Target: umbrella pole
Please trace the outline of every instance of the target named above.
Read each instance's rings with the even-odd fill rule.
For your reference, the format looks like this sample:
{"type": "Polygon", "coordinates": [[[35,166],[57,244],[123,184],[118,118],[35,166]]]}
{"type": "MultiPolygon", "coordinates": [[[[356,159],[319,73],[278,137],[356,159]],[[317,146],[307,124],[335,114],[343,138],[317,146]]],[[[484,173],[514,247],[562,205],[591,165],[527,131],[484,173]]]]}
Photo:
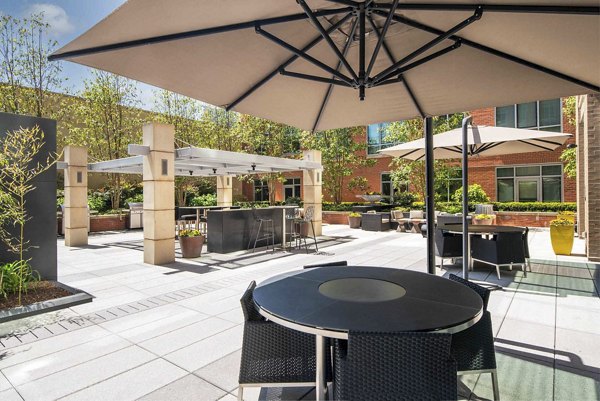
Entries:
{"type": "Polygon", "coordinates": [[[435,259],[435,237],[435,220],[434,189],[434,165],[433,142],[433,122],[431,117],[426,117],[424,120],[425,156],[426,182],[426,197],[425,201],[426,205],[426,221],[428,234],[427,237],[427,272],[431,274],[436,274],[435,259]]]}
{"type": "Polygon", "coordinates": [[[468,207],[469,203],[468,194],[468,156],[469,152],[468,143],[468,127],[472,121],[472,117],[468,116],[463,119],[462,124],[462,221],[463,235],[462,239],[463,259],[463,279],[468,280],[470,257],[470,245],[468,229],[468,214],[469,212],[468,207]]]}

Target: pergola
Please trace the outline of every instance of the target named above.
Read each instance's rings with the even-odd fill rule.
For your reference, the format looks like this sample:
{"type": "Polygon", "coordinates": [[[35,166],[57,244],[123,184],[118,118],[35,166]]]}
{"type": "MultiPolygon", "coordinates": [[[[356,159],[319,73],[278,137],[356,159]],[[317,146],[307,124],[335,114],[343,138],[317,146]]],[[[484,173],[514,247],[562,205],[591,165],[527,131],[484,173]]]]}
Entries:
{"type": "MultiPolygon", "coordinates": [[[[307,170],[322,169],[321,164],[313,161],[292,159],[228,151],[194,147],[188,147],[175,149],[174,171],[176,176],[215,176],[238,175],[269,173],[278,173],[307,170]]],[[[130,157],[87,164],[89,172],[104,173],[143,174],[143,158],[150,153],[150,147],[139,145],[129,145],[129,154],[135,155],[130,157]]]]}

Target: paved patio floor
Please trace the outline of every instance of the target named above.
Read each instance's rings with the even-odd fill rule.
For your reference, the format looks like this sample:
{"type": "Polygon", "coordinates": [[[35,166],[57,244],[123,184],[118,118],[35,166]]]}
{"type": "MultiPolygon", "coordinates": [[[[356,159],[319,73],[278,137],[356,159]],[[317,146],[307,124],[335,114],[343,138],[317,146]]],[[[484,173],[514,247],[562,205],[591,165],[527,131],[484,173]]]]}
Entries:
{"type": "MultiPolygon", "coordinates": [[[[79,248],[65,248],[63,239],[58,240],[60,281],[89,292],[96,297],[93,302],[61,311],[0,325],[0,401],[61,399],[84,400],[236,400],[243,318],[238,299],[251,280],[259,281],[275,274],[320,261],[347,260],[354,265],[374,265],[425,271],[425,239],[416,234],[391,232],[374,233],[333,225],[325,227],[318,254],[296,251],[289,253],[242,252],[225,255],[207,254],[196,260],[178,260],[174,265],[159,267],[142,264],[142,232],[114,233],[90,236],[90,246],[79,248]]],[[[533,231],[530,239],[533,258],[546,260],[532,264],[534,272],[524,277],[521,272],[504,270],[500,282],[489,267],[477,267],[471,278],[500,284],[503,289],[492,293],[489,307],[493,316],[502,400],[600,400],[600,267],[575,257],[557,259],[550,253],[548,231],[533,231]]],[[[308,388],[288,389],[246,389],[245,400],[311,400],[315,393],[308,388]]],[[[488,375],[463,376],[463,383],[472,391],[471,400],[491,398],[491,381],[488,375]]],[[[582,253],[582,244],[577,242],[576,253],[582,253]]],[[[439,274],[459,270],[453,266],[439,274]]]]}

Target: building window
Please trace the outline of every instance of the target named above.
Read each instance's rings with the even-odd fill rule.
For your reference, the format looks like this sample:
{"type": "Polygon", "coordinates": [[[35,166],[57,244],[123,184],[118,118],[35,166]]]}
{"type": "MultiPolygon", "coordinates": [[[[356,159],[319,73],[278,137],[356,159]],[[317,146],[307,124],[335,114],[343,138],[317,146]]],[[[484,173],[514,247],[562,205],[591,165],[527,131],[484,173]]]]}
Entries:
{"type": "Polygon", "coordinates": [[[500,107],[496,107],[496,126],[503,127],[511,127],[532,129],[557,132],[562,132],[562,112],[560,99],[554,99],[550,100],[546,100],[500,107]]]}
{"type": "Polygon", "coordinates": [[[285,180],[284,185],[284,199],[286,200],[291,197],[296,198],[301,198],[301,178],[291,178],[285,180]]]}
{"type": "Polygon", "coordinates": [[[449,169],[447,177],[444,177],[436,182],[435,186],[436,197],[438,201],[447,202],[453,201],[453,196],[458,189],[462,187],[462,169],[458,167],[449,169]]]}
{"type": "Polygon", "coordinates": [[[403,182],[399,184],[399,188],[394,187],[394,184],[390,172],[382,172],[381,175],[381,192],[382,196],[386,196],[390,198],[390,201],[392,201],[396,198],[398,193],[404,192],[408,192],[408,188],[409,184],[408,182],[403,182]]]}
{"type": "Polygon", "coordinates": [[[497,202],[534,202],[538,201],[545,202],[562,202],[562,165],[556,164],[554,165],[534,165],[507,167],[500,167],[496,168],[497,198],[497,202]]]}
{"type": "Polygon", "coordinates": [[[387,134],[387,127],[390,123],[381,123],[377,124],[372,124],[367,127],[367,139],[368,147],[367,151],[368,155],[374,155],[378,154],[378,151],[394,145],[396,143],[390,142],[385,142],[385,138],[387,134]]]}
{"type": "Polygon", "coordinates": [[[254,180],[254,201],[269,201],[269,192],[268,181],[266,180],[254,180]]]}

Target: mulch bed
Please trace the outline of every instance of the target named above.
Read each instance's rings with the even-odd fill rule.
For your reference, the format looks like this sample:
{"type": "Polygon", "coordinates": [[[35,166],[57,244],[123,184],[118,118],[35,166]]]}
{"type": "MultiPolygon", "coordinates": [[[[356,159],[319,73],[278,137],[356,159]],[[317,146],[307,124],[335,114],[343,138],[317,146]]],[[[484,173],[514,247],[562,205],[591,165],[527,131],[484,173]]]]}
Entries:
{"type": "Polygon", "coordinates": [[[0,310],[12,308],[17,306],[33,304],[33,303],[45,301],[72,295],[72,293],[62,288],[56,286],[54,283],[46,281],[39,281],[41,282],[30,283],[27,293],[22,293],[21,301],[21,305],[18,302],[18,293],[9,294],[7,298],[0,296],[0,310]]]}

